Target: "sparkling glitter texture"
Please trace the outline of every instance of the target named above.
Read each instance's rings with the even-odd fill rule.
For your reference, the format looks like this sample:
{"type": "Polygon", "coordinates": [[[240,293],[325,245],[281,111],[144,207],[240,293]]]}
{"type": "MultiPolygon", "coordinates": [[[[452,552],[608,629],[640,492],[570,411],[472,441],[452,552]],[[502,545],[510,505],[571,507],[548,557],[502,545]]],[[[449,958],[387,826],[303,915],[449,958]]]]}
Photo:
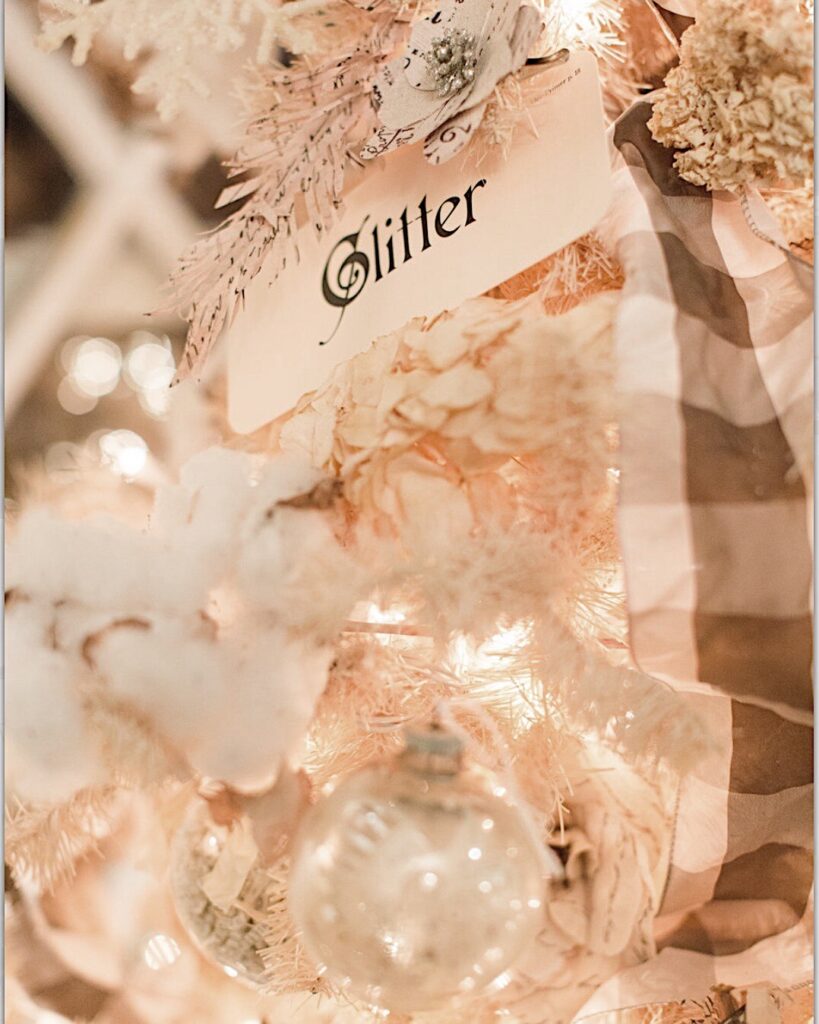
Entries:
{"type": "Polygon", "coordinates": [[[298,836],[290,877],[290,911],[302,933],[304,945],[331,982],[352,998],[399,1013],[433,1009],[503,983],[507,971],[533,939],[541,924],[546,887],[538,854],[516,807],[497,792],[491,775],[460,769],[457,749],[418,749],[410,735],[407,750],[393,763],[368,767],[350,776],[308,813],[298,836]]]}
{"type": "Polygon", "coordinates": [[[477,42],[473,35],[463,30],[457,29],[448,31],[433,40],[430,51],[425,55],[425,59],[435,79],[437,94],[443,97],[458,93],[474,81],[477,63],[477,42]]]}

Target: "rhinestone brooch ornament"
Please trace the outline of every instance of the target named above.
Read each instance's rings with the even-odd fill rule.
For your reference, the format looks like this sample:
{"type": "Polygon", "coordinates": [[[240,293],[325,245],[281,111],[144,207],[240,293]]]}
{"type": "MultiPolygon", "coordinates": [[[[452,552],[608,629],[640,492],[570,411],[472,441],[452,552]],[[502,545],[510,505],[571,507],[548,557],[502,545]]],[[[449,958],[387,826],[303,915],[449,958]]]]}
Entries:
{"type": "Polygon", "coordinates": [[[477,63],[476,40],[472,34],[459,29],[446,31],[441,37],[433,39],[430,51],[425,55],[425,59],[435,79],[437,94],[442,97],[453,95],[459,92],[474,81],[477,63]]]}

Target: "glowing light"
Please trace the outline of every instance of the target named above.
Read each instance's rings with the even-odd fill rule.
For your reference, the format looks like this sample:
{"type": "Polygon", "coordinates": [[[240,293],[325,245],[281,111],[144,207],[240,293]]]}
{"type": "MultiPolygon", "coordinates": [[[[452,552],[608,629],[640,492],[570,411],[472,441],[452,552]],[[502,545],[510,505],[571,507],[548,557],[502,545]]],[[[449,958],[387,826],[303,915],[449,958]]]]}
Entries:
{"type": "Polygon", "coordinates": [[[167,388],[173,379],[175,367],[169,339],[159,340],[152,335],[139,332],[135,337],[145,337],[146,340],[132,348],[125,361],[125,379],[136,390],[154,390],[167,388]]]}
{"type": "MultiPolygon", "coordinates": [[[[492,991],[497,991],[506,987],[507,987],[512,980],[513,976],[512,972],[508,970],[503,972],[496,978],[491,987],[492,991]]],[[[506,1010],[497,1014],[500,1017],[507,1017],[511,1015],[506,1010]]]]}
{"type": "Polygon", "coordinates": [[[316,853],[317,862],[321,867],[328,868],[332,868],[335,860],[335,851],[332,842],[324,842],[318,849],[316,853]]]}
{"type": "Polygon", "coordinates": [[[322,904],[320,907],[320,913],[323,920],[328,924],[332,924],[336,922],[338,918],[338,913],[334,906],[328,902],[322,904]]]}
{"type": "Polygon", "coordinates": [[[112,392],[118,384],[122,362],[122,355],[118,346],[106,338],[92,337],[72,346],[69,357],[69,377],[74,387],[85,395],[97,398],[112,392]]]}
{"type": "Polygon", "coordinates": [[[174,375],[175,367],[171,343],[166,336],[158,337],[146,331],[136,331],[130,337],[130,350],[125,359],[122,373],[125,381],[136,394],[141,407],[152,417],[161,418],[167,413],[170,401],[169,387],[174,375]]]}
{"type": "Polygon", "coordinates": [[[234,968],[227,965],[223,965],[222,968],[225,974],[232,978],[238,977],[238,971],[234,968]]]}
{"type": "Polygon", "coordinates": [[[491,818],[486,818],[482,820],[481,826],[484,831],[491,831],[494,827],[495,821],[491,818]]]}
{"type": "Polygon", "coordinates": [[[37,1008],[34,1024],[68,1024],[68,1018],[52,1011],[37,1008]]]}
{"type": "Polygon", "coordinates": [[[74,357],[77,350],[82,343],[89,340],[90,336],[86,334],[69,338],[62,346],[59,352],[58,365],[66,373],[70,373],[74,357]]]}
{"type": "Polygon", "coordinates": [[[468,854],[469,859],[475,861],[480,860],[482,856],[482,850],[477,847],[473,847],[469,849],[468,854]]]}
{"type": "Polygon", "coordinates": [[[395,958],[398,954],[400,950],[400,943],[396,937],[389,933],[383,933],[381,937],[386,954],[391,958],[395,958]]]}
{"type": "Polygon", "coordinates": [[[211,833],[203,839],[203,845],[206,853],[212,855],[217,855],[219,848],[219,839],[215,834],[211,833]]]}
{"type": "Polygon", "coordinates": [[[525,653],[530,643],[531,623],[522,619],[511,626],[500,630],[481,645],[476,645],[468,635],[456,635],[450,643],[448,653],[449,660],[459,675],[467,681],[474,676],[478,681],[483,691],[502,694],[522,718],[530,716],[532,707],[537,703],[538,686],[525,653]]]}
{"type": "Polygon", "coordinates": [[[532,898],[527,901],[528,907],[532,909],[538,909],[541,907],[541,903],[540,899],[532,898]]]}
{"type": "Polygon", "coordinates": [[[439,880],[438,876],[435,872],[429,871],[424,873],[421,879],[421,883],[423,888],[428,891],[432,890],[436,888],[439,880]]]}
{"type": "Polygon", "coordinates": [[[158,933],[147,942],[143,952],[143,960],[149,968],[156,971],[173,965],[181,954],[180,947],[174,939],[166,935],[158,933]]]}
{"type": "Polygon", "coordinates": [[[103,434],[99,439],[99,446],[104,464],[109,465],[114,472],[126,479],[132,479],[138,475],[145,466],[148,455],[148,447],[144,439],[132,431],[126,430],[116,430],[103,434]]]}
{"type": "Polygon", "coordinates": [[[394,606],[382,607],[370,600],[358,602],[352,609],[351,618],[355,621],[368,623],[371,631],[377,643],[388,646],[396,642],[405,642],[402,632],[403,625],[407,622],[407,611],[403,608],[394,606]],[[398,629],[389,627],[402,627],[398,629]]]}
{"type": "Polygon", "coordinates": [[[71,377],[67,376],[60,381],[57,390],[57,399],[63,409],[73,415],[83,415],[93,410],[97,404],[97,398],[78,389],[71,377]]]}
{"type": "Polygon", "coordinates": [[[141,407],[151,416],[157,418],[161,418],[165,416],[169,408],[171,393],[168,388],[153,390],[148,390],[141,392],[138,396],[138,400],[141,407]]]}
{"type": "Polygon", "coordinates": [[[366,620],[373,623],[386,624],[399,624],[406,621],[406,614],[398,608],[389,608],[383,609],[374,603],[370,601],[367,611],[366,620]]]}
{"type": "Polygon", "coordinates": [[[453,639],[450,652],[454,664],[461,672],[474,672],[496,668],[511,660],[515,653],[527,644],[529,635],[529,625],[521,620],[508,628],[503,628],[478,647],[466,635],[458,635],[453,639]]]}
{"type": "Polygon", "coordinates": [[[561,0],[561,13],[569,20],[574,21],[586,13],[592,6],[593,0],[561,0]]]}
{"type": "Polygon", "coordinates": [[[479,883],[478,887],[479,891],[483,894],[489,894],[492,890],[493,887],[490,881],[484,880],[479,883]]]}

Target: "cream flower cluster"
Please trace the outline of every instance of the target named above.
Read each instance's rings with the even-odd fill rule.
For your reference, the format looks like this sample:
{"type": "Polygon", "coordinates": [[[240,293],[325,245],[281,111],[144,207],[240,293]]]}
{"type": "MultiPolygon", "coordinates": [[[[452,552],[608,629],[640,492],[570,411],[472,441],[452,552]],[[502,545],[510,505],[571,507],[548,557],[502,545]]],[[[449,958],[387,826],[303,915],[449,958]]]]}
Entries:
{"type": "Polygon", "coordinates": [[[576,523],[606,483],[606,470],[612,459],[608,428],[614,416],[612,330],[614,294],[601,294],[561,317],[546,316],[536,297],[510,302],[480,297],[430,321],[418,317],[398,332],[377,340],[368,351],[339,366],[326,386],[303,399],[281,431],[282,446],[307,452],[313,464],[344,478],[346,492],[356,506],[394,521],[419,521],[431,516],[467,531],[485,516],[512,515],[530,497],[538,513],[576,523]]]}
{"type": "Polygon", "coordinates": [[[807,246],[811,246],[814,236],[814,183],[810,179],[804,186],[797,188],[764,190],[762,194],[764,199],[780,226],[787,242],[798,249],[807,246]]]}
{"type": "Polygon", "coordinates": [[[752,0],[705,0],[699,5],[697,22],[682,35],[680,65],[671,70],[655,102],[649,127],[656,140],[679,151],[674,162],[683,179],[710,189],[736,190],[750,182],[761,185],[787,182],[798,185],[813,175],[813,117],[812,26],[794,0],[752,0]]]}

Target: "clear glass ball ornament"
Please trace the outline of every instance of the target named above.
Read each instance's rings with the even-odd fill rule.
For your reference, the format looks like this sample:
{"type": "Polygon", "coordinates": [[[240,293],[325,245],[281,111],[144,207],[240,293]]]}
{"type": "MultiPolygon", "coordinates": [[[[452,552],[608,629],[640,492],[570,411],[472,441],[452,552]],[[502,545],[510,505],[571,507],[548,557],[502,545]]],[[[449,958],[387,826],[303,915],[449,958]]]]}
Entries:
{"type": "Polygon", "coordinates": [[[193,800],[172,842],[170,856],[170,886],[177,915],[195,944],[202,953],[219,964],[228,975],[258,989],[264,985],[265,967],[260,952],[269,944],[261,922],[266,908],[270,879],[267,870],[257,862],[250,868],[239,895],[229,909],[223,910],[211,901],[202,886],[225,848],[230,829],[213,823],[206,801],[197,798],[193,800]]]}
{"type": "Polygon", "coordinates": [[[547,886],[542,857],[517,808],[492,775],[475,769],[461,770],[461,741],[440,729],[408,733],[407,748],[394,762],[370,766],[350,776],[308,812],[297,836],[289,879],[289,907],[305,947],[330,982],[353,999],[396,1012],[424,1011],[470,998],[480,991],[503,986],[509,970],[542,926],[547,886]]]}

